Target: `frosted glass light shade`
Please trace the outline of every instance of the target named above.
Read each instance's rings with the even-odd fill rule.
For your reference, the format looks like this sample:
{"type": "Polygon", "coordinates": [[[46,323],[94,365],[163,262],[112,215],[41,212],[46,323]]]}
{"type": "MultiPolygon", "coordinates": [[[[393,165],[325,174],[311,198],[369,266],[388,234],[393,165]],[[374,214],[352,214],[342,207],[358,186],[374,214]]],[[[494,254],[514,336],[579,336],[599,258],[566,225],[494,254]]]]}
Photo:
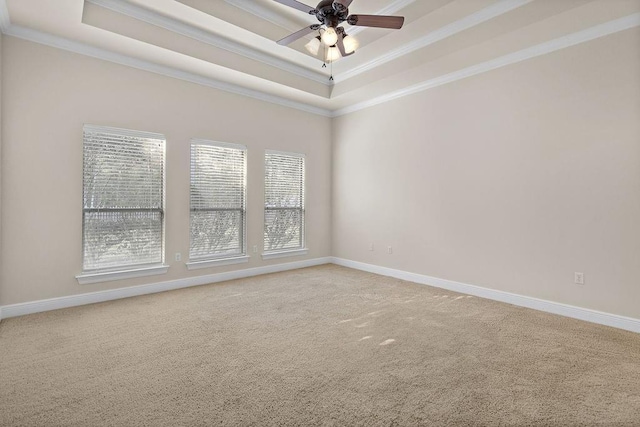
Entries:
{"type": "Polygon", "coordinates": [[[341,58],[341,56],[340,52],[337,47],[330,47],[329,49],[328,47],[326,54],[325,61],[330,63],[335,61],[341,58]]]}
{"type": "Polygon", "coordinates": [[[317,37],[315,37],[305,45],[306,50],[313,56],[317,56],[321,45],[320,39],[317,37]]]}
{"type": "Polygon", "coordinates": [[[326,46],[334,46],[338,39],[338,36],[334,28],[330,27],[328,27],[323,31],[321,33],[321,37],[322,43],[326,46]]]}
{"type": "Polygon", "coordinates": [[[346,35],[343,40],[346,55],[347,54],[349,54],[355,51],[359,47],[359,43],[357,39],[356,38],[352,36],[346,35]]]}

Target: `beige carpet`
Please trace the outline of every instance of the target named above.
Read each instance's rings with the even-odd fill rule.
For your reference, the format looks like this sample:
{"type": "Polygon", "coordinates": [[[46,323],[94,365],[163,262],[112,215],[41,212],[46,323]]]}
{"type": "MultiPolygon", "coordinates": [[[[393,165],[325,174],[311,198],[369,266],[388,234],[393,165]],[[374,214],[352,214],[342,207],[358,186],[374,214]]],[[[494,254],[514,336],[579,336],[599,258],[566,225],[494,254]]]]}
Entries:
{"type": "Polygon", "coordinates": [[[640,335],[335,266],[330,265],[4,320],[0,324],[0,425],[5,426],[250,426],[323,425],[348,426],[586,425],[640,426],[640,335]]]}

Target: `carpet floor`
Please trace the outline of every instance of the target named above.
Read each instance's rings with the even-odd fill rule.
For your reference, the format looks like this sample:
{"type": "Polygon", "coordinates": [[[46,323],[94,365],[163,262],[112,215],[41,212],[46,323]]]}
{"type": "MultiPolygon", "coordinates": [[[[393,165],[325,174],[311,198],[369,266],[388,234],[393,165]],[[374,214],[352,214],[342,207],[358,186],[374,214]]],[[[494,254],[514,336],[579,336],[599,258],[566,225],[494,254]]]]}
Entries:
{"type": "Polygon", "coordinates": [[[419,426],[640,426],[640,335],[332,265],[304,269],[3,320],[0,324],[0,425],[5,426],[419,426]]]}

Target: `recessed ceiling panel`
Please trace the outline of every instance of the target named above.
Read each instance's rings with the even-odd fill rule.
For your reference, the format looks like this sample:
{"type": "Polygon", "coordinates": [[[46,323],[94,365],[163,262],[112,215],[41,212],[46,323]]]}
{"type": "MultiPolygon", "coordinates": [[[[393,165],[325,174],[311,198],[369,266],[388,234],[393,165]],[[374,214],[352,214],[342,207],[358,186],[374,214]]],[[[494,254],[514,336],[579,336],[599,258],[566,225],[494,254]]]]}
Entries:
{"type": "Polygon", "coordinates": [[[358,27],[342,24],[347,34],[358,39],[359,45],[354,54],[323,67],[323,48],[315,58],[306,51],[305,44],[317,34],[312,32],[287,46],[278,45],[276,41],[302,28],[318,23],[316,17],[271,0],[4,0],[7,4],[9,25],[5,25],[7,34],[127,65],[260,98],[292,107],[323,114],[348,111],[427,88],[480,72],[490,72],[492,63],[509,64],[512,59],[522,60],[640,26],[640,0],[354,0],[349,6],[349,13],[405,16],[404,27],[398,30],[358,27]]]}

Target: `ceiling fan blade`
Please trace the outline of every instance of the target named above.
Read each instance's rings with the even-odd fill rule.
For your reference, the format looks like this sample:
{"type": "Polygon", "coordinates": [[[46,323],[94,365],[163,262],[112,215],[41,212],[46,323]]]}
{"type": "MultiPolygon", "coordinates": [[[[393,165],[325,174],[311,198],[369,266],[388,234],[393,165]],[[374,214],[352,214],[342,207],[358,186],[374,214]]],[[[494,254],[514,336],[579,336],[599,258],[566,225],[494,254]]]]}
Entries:
{"type": "Polygon", "coordinates": [[[287,45],[303,37],[308,34],[318,30],[320,26],[315,24],[308,27],[306,27],[282,39],[276,42],[280,45],[287,45]]]}
{"type": "Polygon", "coordinates": [[[336,45],[342,57],[346,57],[351,55],[356,52],[354,51],[350,52],[352,53],[347,54],[346,51],[344,44],[344,31],[338,31],[338,39],[336,43],[336,45]]]}
{"type": "Polygon", "coordinates": [[[351,25],[358,26],[373,27],[394,29],[398,29],[402,28],[404,21],[404,17],[400,16],[367,15],[350,15],[346,21],[351,25]]]}
{"type": "Polygon", "coordinates": [[[306,13],[310,14],[315,13],[316,9],[303,3],[299,2],[296,0],[273,0],[279,3],[299,10],[306,13]]]}

